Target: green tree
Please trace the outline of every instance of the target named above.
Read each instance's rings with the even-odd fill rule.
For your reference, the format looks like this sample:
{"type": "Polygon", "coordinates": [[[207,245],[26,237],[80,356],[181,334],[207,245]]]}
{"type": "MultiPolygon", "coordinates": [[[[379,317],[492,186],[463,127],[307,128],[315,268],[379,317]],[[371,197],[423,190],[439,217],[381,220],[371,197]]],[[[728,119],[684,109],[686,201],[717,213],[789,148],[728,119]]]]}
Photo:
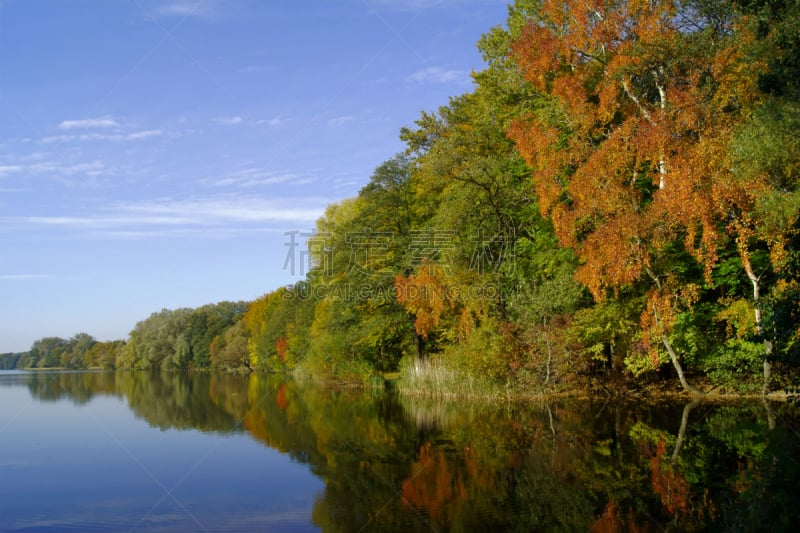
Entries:
{"type": "Polygon", "coordinates": [[[317,223],[317,244],[312,243],[312,258],[317,266],[309,277],[310,290],[320,297],[314,312],[309,358],[305,366],[313,373],[328,373],[341,378],[363,379],[375,371],[395,370],[401,356],[411,351],[413,331],[408,313],[397,303],[394,293],[394,275],[405,268],[412,215],[410,190],[408,185],[410,161],[402,155],[377,167],[368,185],[363,188],[357,197],[328,207],[325,214],[317,223]]]}
{"type": "Polygon", "coordinates": [[[83,365],[84,368],[93,368],[114,369],[116,366],[117,358],[121,356],[125,346],[125,341],[117,340],[119,341],[101,342],[97,342],[88,350],[84,356],[83,365]]]}
{"type": "Polygon", "coordinates": [[[84,360],[86,355],[97,342],[93,337],[86,333],[78,333],[68,341],[69,350],[62,353],[60,365],[66,368],[85,368],[84,360]]]}
{"type": "Polygon", "coordinates": [[[67,340],[57,337],[46,337],[34,342],[29,352],[28,361],[30,367],[45,368],[50,368],[57,367],[61,364],[62,356],[69,353],[70,349],[69,343],[67,340]]]}
{"type": "Polygon", "coordinates": [[[139,322],[131,332],[125,348],[125,353],[119,361],[123,367],[141,369],[174,368],[186,368],[188,343],[186,342],[185,333],[191,309],[184,308],[175,310],[164,309],[151,315],[146,320],[139,322]],[[181,354],[177,353],[179,339],[181,339],[181,354]]]}

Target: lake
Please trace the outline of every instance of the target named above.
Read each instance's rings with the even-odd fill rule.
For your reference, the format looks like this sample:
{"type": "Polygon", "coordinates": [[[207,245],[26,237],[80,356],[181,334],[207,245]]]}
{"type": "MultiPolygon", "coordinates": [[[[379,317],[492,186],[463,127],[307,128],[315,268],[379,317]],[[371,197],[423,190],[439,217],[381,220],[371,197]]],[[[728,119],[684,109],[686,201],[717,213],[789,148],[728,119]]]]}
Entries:
{"type": "Polygon", "coordinates": [[[392,391],[340,389],[288,380],[278,376],[118,372],[0,372],[0,531],[542,531],[687,531],[698,530],[769,531],[792,530],[800,518],[800,418],[796,405],[755,401],[729,404],[559,399],[547,402],[501,403],[446,402],[400,397],[392,391]]]}

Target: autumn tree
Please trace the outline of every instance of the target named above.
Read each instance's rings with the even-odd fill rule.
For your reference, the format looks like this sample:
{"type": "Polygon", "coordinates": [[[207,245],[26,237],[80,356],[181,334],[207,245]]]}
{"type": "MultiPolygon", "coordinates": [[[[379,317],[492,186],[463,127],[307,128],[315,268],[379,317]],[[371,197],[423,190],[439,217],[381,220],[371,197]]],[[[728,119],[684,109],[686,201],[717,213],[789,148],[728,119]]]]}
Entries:
{"type": "Polygon", "coordinates": [[[285,307],[286,303],[284,299],[286,288],[282,287],[264,295],[251,302],[243,318],[243,322],[247,330],[247,354],[246,366],[251,369],[266,370],[276,370],[277,359],[275,351],[275,344],[277,339],[282,333],[285,327],[285,307]]]}
{"type": "Polygon", "coordinates": [[[111,369],[115,368],[117,359],[125,347],[125,341],[120,341],[98,342],[94,343],[84,356],[83,363],[83,368],[96,368],[111,369]]]}
{"type": "Polygon", "coordinates": [[[377,166],[368,184],[355,197],[330,206],[317,223],[317,233],[309,242],[315,268],[309,275],[310,290],[320,298],[314,311],[308,368],[315,372],[330,373],[346,379],[355,378],[362,379],[371,372],[393,370],[404,353],[411,350],[413,331],[408,314],[396,301],[393,288],[394,274],[405,269],[409,229],[412,222],[412,196],[408,185],[410,162],[405,156],[400,155],[377,166]]]}
{"type": "Polygon", "coordinates": [[[700,392],[687,382],[671,333],[678,316],[696,303],[703,280],[709,281],[716,262],[721,239],[714,189],[718,160],[723,159],[728,132],[741,120],[740,110],[753,90],[739,76],[743,70],[738,43],[730,39],[736,17],[728,3],[686,2],[587,2],[578,4],[547,0],[515,45],[515,55],[527,78],[550,104],[513,126],[511,134],[534,170],[534,181],[542,212],[552,219],[561,244],[575,249],[582,261],[576,275],[599,302],[625,286],[650,284],[642,317],[643,335],[654,357],[659,344],[666,350],[685,390],[700,392]],[[687,268],[675,263],[683,248],[704,271],[704,278],[680,275],[687,268]]]}
{"type": "Polygon", "coordinates": [[[558,344],[552,323],[553,318],[574,308],[578,288],[570,279],[574,265],[568,252],[558,252],[549,222],[541,217],[530,184],[530,170],[506,134],[512,122],[537,104],[537,90],[525,80],[516,64],[508,58],[512,39],[520,34],[528,15],[536,10],[536,2],[518,2],[510,8],[508,28],[495,27],[482,38],[478,46],[488,67],[474,75],[476,90],[453,98],[434,112],[424,112],[412,127],[402,128],[401,135],[415,161],[411,177],[416,225],[412,227],[411,258],[408,271],[400,273],[394,281],[399,300],[413,316],[416,333],[425,344],[427,353],[442,353],[440,358],[469,372],[506,380],[517,370],[541,364],[543,376],[547,377],[547,356],[558,344]]]}
{"type": "Polygon", "coordinates": [[[248,361],[248,333],[247,326],[242,318],[232,326],[225,330],[222,334],[218,334],[212,341],[209,347],[210,355],[210,363],[212,368],[235,369],[246,368],[248,361]]]}
{"type": "Polygon", "coordinates": [[[751,325],[754,338],[763,342],[763,393],[769,392],[773,359],[796,363],[794,352],[800,335],[796,326],[800,310],[797,281],[798,230],[800,223],[800,141],[797,134],[800,123],[800,64],[797,59],[800,54],[800,12],[797,2],[760,2],[740,1],[739,5],[745,13],[738,36],[740,61],[748,67],[741,76],[753,96],[745,100],[743,111],[744,120],[734,129],[729,142],[728,170],[717,184],[720,209],[726,220],[726,230],[737,250],[741,267],[752,287],[748,304],[752,316],[751,325]]]}

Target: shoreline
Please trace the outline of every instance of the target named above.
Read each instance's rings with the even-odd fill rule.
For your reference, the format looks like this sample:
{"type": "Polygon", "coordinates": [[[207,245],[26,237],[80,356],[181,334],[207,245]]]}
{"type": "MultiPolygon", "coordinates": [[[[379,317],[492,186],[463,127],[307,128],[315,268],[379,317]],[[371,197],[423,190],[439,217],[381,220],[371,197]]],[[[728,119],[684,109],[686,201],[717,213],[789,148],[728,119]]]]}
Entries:
{"type": "MultiPolygon", "coordinates": [[[[398,385],[399,375],[395,373],[381,376],[380,387],[376,382],[354,381],[305,374],[299,375],[290,372],[276,373],[252,371],[244,372],[231,369],[201,369],[205,373],[213,373],[245,375],[271,375],[282,374],[294,380],[313,383],[321,387],[346,390],[359,389],[382,389],[395,392],[401,396],[422,399],[438,400],[448,402],[460,400],[477,401],[500,401],[506,403],[534,402],[558,400],[630,400],[651,401],[666,400],[673,401],[682,400],[718,403],[760,400],[785,403],[800,400],[800,395],[789,393],[785,390],[775,390],[766,395],[759,393],[741,392],[718,392],[712,388],[701,396],[682,390],[668,390],[663,386],[648,386],[640,388],[621,389],[610,394],[605,391],[586,389],[579,389],[563,391],[517,392],[491,391],[468,393],[403,387],[398,385]]],[[[152,372],[152,370],[114,369],[91,368],[87,369],[72,369],[64,367],[5,369],[0,372],[17,373],[105,373],[152,372]]],[[[193,373],[199,370],[176,371],[172,370],[164,370],[168,373],[193,373]]]]}

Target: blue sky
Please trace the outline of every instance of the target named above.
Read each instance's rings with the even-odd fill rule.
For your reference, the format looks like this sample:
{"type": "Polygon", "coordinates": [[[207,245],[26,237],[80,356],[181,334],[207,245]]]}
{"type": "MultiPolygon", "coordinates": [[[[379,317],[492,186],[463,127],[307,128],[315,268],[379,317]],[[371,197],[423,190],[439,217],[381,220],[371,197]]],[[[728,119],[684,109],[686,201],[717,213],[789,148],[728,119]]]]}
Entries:
{"type": "Polygon", "coordinates": [[[399,128],[472,88],[469,72],[483,68],[475,44],[482,33],[506,19],[504,0],[367,0],[350,1],[228,0],[0,0],[0,352],[27,350],[35,339],[86,332],[102,340],[124,338],[138,321],[163,308],[192,307],[223,300],[251,300],[275,288],[302,279],[299,270],[284,269],[290,231],[310,231],[326,204],[357,194],[377,165],[400,151],[399,128]]]}

